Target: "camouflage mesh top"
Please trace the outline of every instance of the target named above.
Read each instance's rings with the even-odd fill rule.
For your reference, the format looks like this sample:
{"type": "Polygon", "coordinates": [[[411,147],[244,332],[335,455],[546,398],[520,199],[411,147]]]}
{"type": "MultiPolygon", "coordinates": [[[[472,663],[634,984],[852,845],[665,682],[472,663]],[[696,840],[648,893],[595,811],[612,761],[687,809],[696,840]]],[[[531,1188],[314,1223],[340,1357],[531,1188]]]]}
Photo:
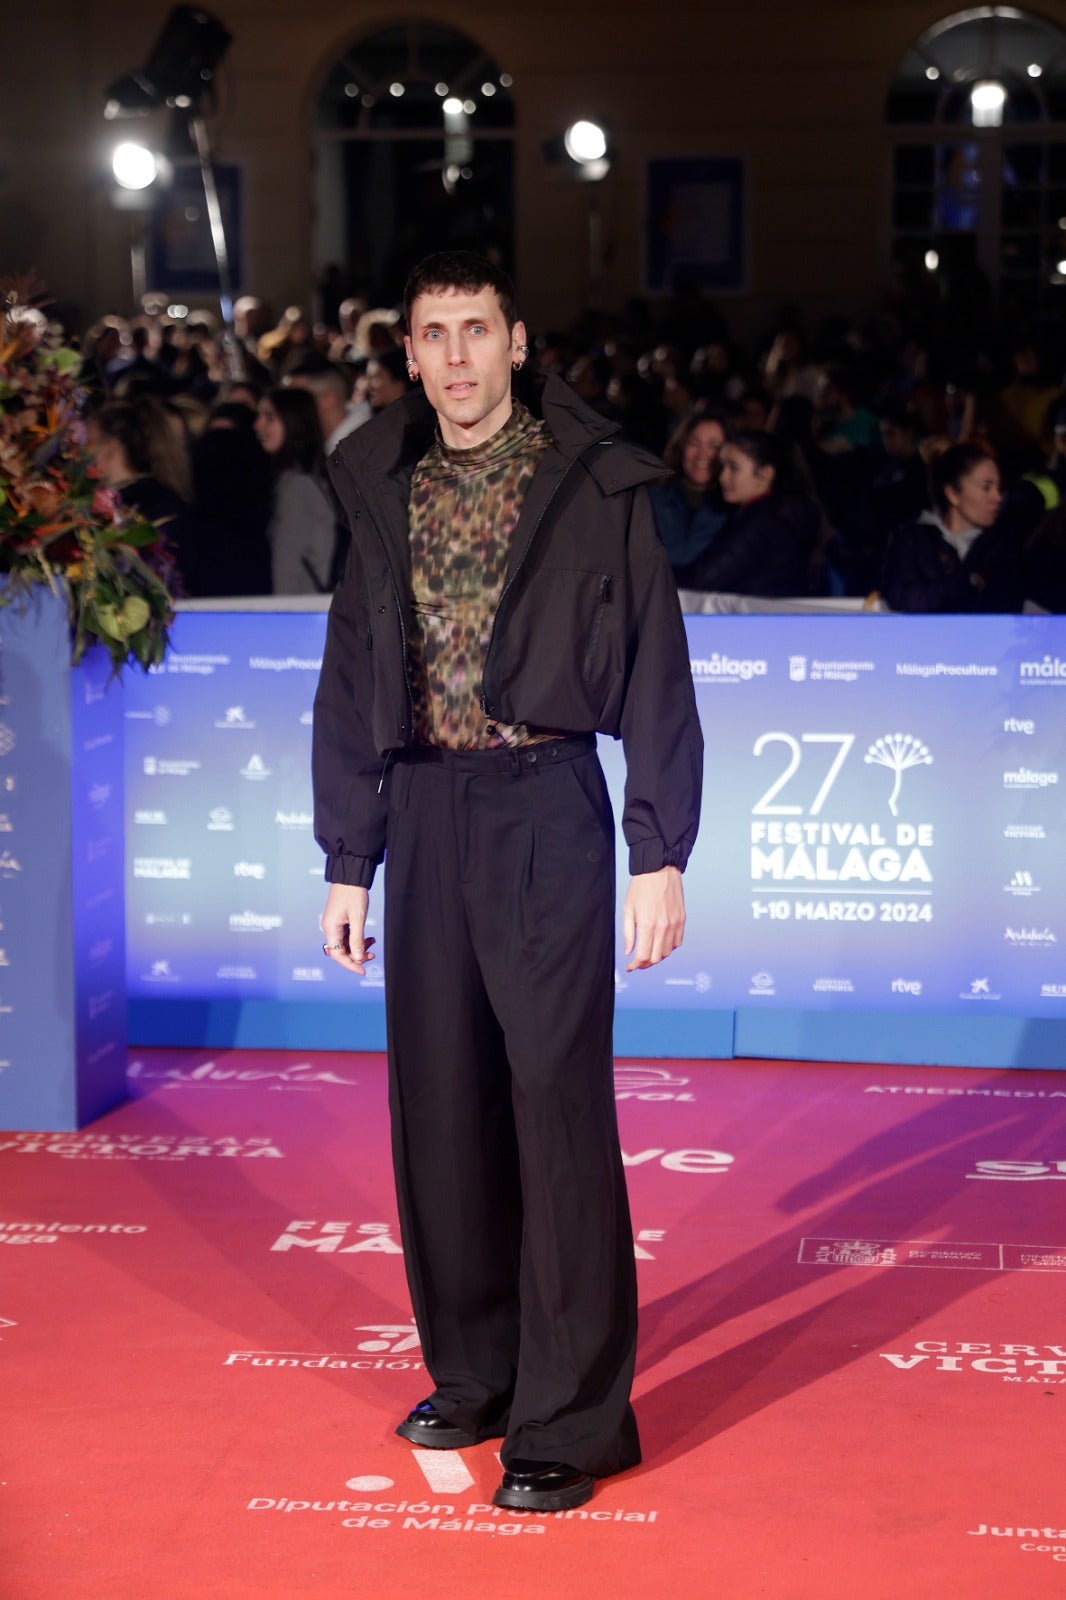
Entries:
{"type": "Polygon", "coordinates": [[[435,443],[415,468],[410,492],[409,513],[413,605],[409,633],[409,667],[413,693],[416,741],[456,749],[487,749],[523,743],[546,732],[488,721],[481,707],[482,672],[520,510],[538,463],[552,441],[545,425],[515,401],[508,423],[483,445],[455,451],[444,444],[438,433],[435,443]]]}

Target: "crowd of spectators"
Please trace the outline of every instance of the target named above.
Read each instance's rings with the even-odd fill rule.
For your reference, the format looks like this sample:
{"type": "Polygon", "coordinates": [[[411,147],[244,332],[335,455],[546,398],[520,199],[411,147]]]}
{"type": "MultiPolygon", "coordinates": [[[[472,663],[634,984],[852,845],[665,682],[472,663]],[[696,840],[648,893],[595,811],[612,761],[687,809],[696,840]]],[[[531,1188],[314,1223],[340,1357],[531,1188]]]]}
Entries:
{"type": "MultiPolygon", "coordinates": [[[[1066,611],[1066,342],[1055,323],[1010,335],[980,327],[946,351],[891,308],[860,322],[838,316],[812,332],[797,312],[784,309],[755,348],[742,349],[711,302],[683,292],[656,315],[641,301],[619,314],[586,313],[574,327],[536,336],[533,362],[518,382],[525,399],[539,369],[564,377],[586,403],[665,459],[664,478],[652,491],[659,530],[681,589],[773,598],[851,597],[858,605],[876,598],[895,611],[1066,611]]],[[[99,472],[131,507],[166,524],[186,596],[328,594],[342,569],[347,538],[324,466],[337,442],[408,390],[399,313],[359,297],[343,301],[330,325],[292,305],[276,321],[262,300],[238,300],[231,334],[207,311],[174,318],[152,304],[133,322],[106,316],[84,335],[82,376],[99,472]]]]}

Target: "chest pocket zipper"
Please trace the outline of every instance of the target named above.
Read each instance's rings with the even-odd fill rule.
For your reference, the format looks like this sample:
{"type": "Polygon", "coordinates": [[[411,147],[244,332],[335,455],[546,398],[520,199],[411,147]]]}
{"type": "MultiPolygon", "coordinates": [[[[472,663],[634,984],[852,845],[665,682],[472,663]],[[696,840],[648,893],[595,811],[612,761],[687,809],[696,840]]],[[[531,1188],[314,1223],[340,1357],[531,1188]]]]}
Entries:
{"type": "Polygon", "coordinates": [[[582,680],[587,683],[591,675],[606,606],[612,601],[612,578],[608,575],[602,575],[600,583],[598,600],[591,627],[582,665],[582,680]]]}

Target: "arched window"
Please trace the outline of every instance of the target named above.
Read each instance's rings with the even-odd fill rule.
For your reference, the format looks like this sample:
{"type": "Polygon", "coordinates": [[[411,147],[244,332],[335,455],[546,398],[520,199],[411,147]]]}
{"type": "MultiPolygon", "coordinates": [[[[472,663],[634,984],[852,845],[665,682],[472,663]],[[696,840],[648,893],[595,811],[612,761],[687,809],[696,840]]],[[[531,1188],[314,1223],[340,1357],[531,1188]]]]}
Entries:
{"type": "Polygon", "coordinates": [[[885,110],[893,138],[893,259],[897,272],[942,274],[986,286],[989,299],[1011,320],[1061,305],[1066,294],[1066,33],[1037,17],[1008,6],[981,6],[954,14],[928,29],[907,53],[890,87],[885,110]]]}
{"type": "Polygon", "coordinates": [[[413,19],[385,28],[350,44],[327,71],[312,108],[315,155],[315,264],[319,273],[333,266],[352,284],[367,283],[384,304],[396,302],[410,266],[433,249],[472,248],[511,266],[514,108],[511,77],[471,38],[438,23],[413,19]]]}

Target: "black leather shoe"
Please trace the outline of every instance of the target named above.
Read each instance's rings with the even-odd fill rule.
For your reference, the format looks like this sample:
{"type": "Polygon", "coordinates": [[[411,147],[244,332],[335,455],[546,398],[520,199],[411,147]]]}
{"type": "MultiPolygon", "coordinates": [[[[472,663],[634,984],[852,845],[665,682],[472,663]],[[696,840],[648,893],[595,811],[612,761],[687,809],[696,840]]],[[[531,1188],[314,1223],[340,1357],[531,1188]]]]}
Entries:
{"type": "Polygon", "coordinates": [[[505,1469],[501,1485],[494,1494],[492,1503],[496,1506],[510,1509],[546,1512],[568,1510],[585,1503],[593,1494],[595,1480],[592,1476],[563,1462],[546,1462],[517,1458],[505,1469]]]}
{"type": "Polygon", "coordinates": [[[451,1423],[438,1412],[430,1400],[425,1400],[415,1407],[395,1429],[396,1434],[424,1448],[457,1449],[472,1446],[479,1442],[476,1437],[451,1423]]]}

